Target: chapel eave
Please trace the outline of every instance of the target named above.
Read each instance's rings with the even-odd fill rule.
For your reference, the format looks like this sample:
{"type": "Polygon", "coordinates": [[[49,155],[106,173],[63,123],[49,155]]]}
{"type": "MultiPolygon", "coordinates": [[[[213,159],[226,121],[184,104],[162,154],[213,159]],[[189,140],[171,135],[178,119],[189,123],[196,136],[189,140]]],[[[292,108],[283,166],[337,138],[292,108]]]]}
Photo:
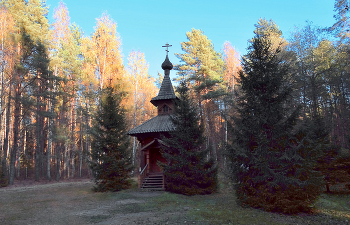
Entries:
{"type": "Polygon", "coordinates": [[[172,124],[171,116],[173,115],[159,115],[157,116],[152,118],[148,120],[142,124],[130,130],[127,134],[133,136],[137,136],[140,134],[153,133],[170,132],[174,130],[175,128],[173,122],[172,124]]]}

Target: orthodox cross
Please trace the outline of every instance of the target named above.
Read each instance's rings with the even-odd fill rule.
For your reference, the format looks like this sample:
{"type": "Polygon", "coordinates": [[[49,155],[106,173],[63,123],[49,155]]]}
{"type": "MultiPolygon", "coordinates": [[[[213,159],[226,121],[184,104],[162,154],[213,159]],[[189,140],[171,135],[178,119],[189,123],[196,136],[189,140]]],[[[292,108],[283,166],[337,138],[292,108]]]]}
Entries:
{"type": "Polygon", "coordinates": [[[169,53],[168,48],[169,47],[173,46],[171,44],[170,46],[167,42],[165,46],[161,46],[164,47],[166,47],[167,56],[168,55],[168,51],[169,53]]]}

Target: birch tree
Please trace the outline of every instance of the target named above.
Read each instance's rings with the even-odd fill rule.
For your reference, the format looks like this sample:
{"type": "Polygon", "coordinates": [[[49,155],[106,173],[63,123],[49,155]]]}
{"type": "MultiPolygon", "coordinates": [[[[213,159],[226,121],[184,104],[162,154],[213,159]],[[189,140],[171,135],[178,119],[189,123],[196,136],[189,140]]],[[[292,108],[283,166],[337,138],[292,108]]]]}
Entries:
{"type": "MultiPolygon", "coordinates": [[[[130,94],[128,97],[128,104],[125,105],[133,106],[129,110],[133,116],[132,117],[131,127],[133,128],[141,124],[147,120],[155,116],[156,112],[155,108],[150,102],[151,98],[157,95],[157,89],[155,85],[154,80],[151,76],[148,75],[148,68],[149,66],[145,59],[145,55],[139,51],[132,50],[128,58],[128,68],[127,73],[129,81],[130,89],[130,94]]],[[[134,136],[133,141],[133,165],[135,162],[135,156],[137,147],[136,144],[136,139],[134,136]]]]}
{"type": "Polygon", "coordinates": [[[2,167],[0,172],[5,178],[7,175],[7,164],[8,140],[10,112],[10,100],[12,83],[11,82],[11,76],[13,67],[14,59],[14,43],[11,37],[14,30],[14,21],[12,16],[9,12],[5,7],[0,7],[0,29],[1,47],[0,45],[1,51],[0,59],[1,67],[1,82],[0,105],[0,128],[1,132],[0,139],[2,144],[0,149],[2,150],[0,154],[1,162],[2,167]],[[4,113],[6,109],[5,104],[6,102],[5,95],[9,96],[8,97],[8,102],[7,106],[8,110],[4,113]],[[6,114],[6,119],[7,120],[3,121],[3,115],[6,114]],[[6,129],[5,136],[3,134],[6,129]]]}

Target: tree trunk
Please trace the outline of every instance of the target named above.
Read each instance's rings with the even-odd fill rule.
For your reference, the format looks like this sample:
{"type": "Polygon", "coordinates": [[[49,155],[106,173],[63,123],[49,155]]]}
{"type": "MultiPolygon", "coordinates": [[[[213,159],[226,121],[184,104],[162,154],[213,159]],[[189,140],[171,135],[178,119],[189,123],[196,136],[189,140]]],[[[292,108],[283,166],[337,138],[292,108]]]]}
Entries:
{"type": "Polygon", "coordinates": [[[42,157],[42,152],[41,139],[43,138],[42,133],[42,126],[41,122],[42,122],[40,113],[41,109],[40,104],[40,98],[38,95],[37,99],[37,103],[36,122],[36,137],[35,156],[35,181],[39,181],[41,165],[42,157]]]}
{"type": "Polygon", "coordinates": [[[83,139],[83,135],[82,128],[83,130],[82,122],[83,118],[82,113],[82,111],[80,111],[80,140],[79,157],[79,177],[82,177],[82,168],[83,158],[82,160],[83,152],[83,144],[84,146],[83,139]]]}
{"type": "Polygon", "coordinates": [[[51,181],[52,177],[51,176],[51,163],[52,145],[52,141],[53,135],[52,128],[54,120],[53,116],[54,114],[55,101],[55,97],[53,96],[52,95],[51,101],[51,105],[50,109],[51,117],[49,118],[48,131],[48,138],[47,155],[47,161],[46,176],[49,181],[51,181]]]}
{"type": "Polygon", "coordinates": [[[19,93],[20,84],[17,84],[17,88],[15,96],[15,104],[14,117],[13,136],[13,146],[10,155],[10,169],[9,184],[12,185],[13,185],[14,181],[15,172],[16,154],[18,150],[19,133],[20,121],[20,114],[21,110],[20,99],[20,91],[19,93]]]}
{"type": "MultiPolygon", "coordinates": [[[[20,132],[19,147],[18,149],[16,162],[17,168],[16,167],[17,175],[17,179],[21,178],[20,177],[20,171],[21,167],[20,163],[21,159],[21,153],[25,154],[24,153],[25,145],[25,128],[24,130],[25,125],[25,121],[23,118],[22,121],[20,124],[20,132]]],[[[23,115],[23,107],[21,110],[21,115],[23,115]]]]}
{"type": "Polygon", "coordinates": [[[73,98],[73,101],[71,109],[71,170],[71,177],[73,177],[74,179],[75,173],[75,164],[76,146],[75,130],[76,128],[76,119],[74,111],[75,109],[75,98],[73,98]]]}
{"type": "MultiPolygon", "coordinates": [[[[25,125],[23,132],[23,155],[25,161],[27,157],[27,129],[25,125]]],[[[25,170],[25,180],[27,177],[27,164],[24,160],[25,170]]]]}
{"type": "Polygon", "coordinates": [[[330,183],[326,182],[326,191],[327,193],[331,193],[329,184],[330,183]]]}
{"type": "Polygon", "coordinates": [[[41,140],[40,138],[41,143],[41,147],[40,156],[41,156],[40,161],[40,177],[44,177],[45,175],[45,163],[44,156],[45,148],[45,144],[47,140],[47,135],[44,131],[46,130],[45,126],[45,119],[42,115],[41,117],[41,140]]]}
{"type": "MultiPolygon", "coordinates": [[[[3,128],[2,119],[3,112],[4,98],[4,67],[5,63],[4,56],[4,37],[2,34],[1,47],[1,53],[2,55],[1,60],[2,58],[1,66],[1,86],[0,103],[0,130],[4,129],[3,128]]],[[[2,139],[0,139],[0,141],[3,145],[2,139]]],[[[3,171],[0,171],[0,173],[3,172],[5,175],[5,172],[3,171]]],[[[1,151],[0,153],[0,161],[1,159],[1,151]]],[[[4,136],[0,135],[1,138],[4,138],[2,137],[4,136]]],[[[9,97],[11,94],[12,93],[9,93],[9,97]]],[[[1,150],[3,150],[0,145],[1,150]]],[[[11,87],[11,84],[10,85],[11,87]]]]}
{"type": "Polygon", "coordinates": [[[85,155],[88,155],[86,154],[90,153],[90,137],[89,133],[90,131],[89,127],[90,129],[90,125],[89,108],[89,100],[87,100],[86,105],[86,123],[85,127],[86,131],[85,129],[86,139],[86,151],[85,155]]]}
{"type": "Polygon", "coordinates": [[[69,167],[68,162],[69,154],[69,150],[66,145],[66,144],[67,143],[63,144],[63,148],[64,162],[63,170],[64,172],[65,178],[69,178],[69,167]]]}
{"type": "MultiPolygon", "coordinates": [[[[49,118],[48,131],[48,137],[47,156],[47,163],[46,176],[49,181],[53,180],[52,179],[51,174],[51,159],[52,155],[53,137],[53,125],[55,118],[54,119],[55,110],[54,112],[56,100],[55,92],[56,94],[56,84],[54,80],[53,83],[51,95],[51,102],[50,109],[51,117],[49,118]]],[[[57,75],[57,67],[55,67],[54,74],[55,78],[57,75]]]]}
{"type": "Polygon", "coordinates": [[[209,129],[207,130],[209,131],[208,134],[209,141],[211,145],[213,159],[216,161],[218,160],[217,150],[216,147],[215,136],[215,132],[214,125],[212,120],[213,120],[211,116],[210,108],[209,104],[211,103],[208,103],[207,106],[207,118],[208,124],[207,124],[209,129]]]}
{"type": "Polygon", "coordinates": [[[61,155],[62,143],[59,143],[57,148],[56,149],[56,181],[59,181],[60,179],[60,167],[61,155]]]}
{"type": "Polygon", "coordinates": [[[10,116],[11,100],[11,96],[12,86],[11,82],[10,82],[8,98],[8,102],[6,112],[6,127],[4,140],[3,149],[2,168],[3,174],[4,172],[5,177],[8,177],[7,164],[7,160],[8,154],[7,156],[8,150],[9,136],[10,120],[10,116]]]}

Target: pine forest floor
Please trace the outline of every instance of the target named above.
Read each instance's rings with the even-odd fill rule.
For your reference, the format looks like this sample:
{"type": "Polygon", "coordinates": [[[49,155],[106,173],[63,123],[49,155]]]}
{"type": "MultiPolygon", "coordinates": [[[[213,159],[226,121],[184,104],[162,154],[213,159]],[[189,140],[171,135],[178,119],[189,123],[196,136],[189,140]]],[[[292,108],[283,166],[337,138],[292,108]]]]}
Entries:
{"type": "Polygon", "coordinates": [[[261,210],[249,208],[243,208],[236,203],[235,197],[226,185],[221,185],[221,192],[206,196],[186,196],[162,192],[143,192],[135,187],[131,189],[115,193],[97,193],[92,191],[93,183],[89,180],[80,180],[76,182],[49,183],[37,185],[38,184],[0,188],[0,224],[28,224],[33,225],[38,224],[60,224],[64,225],[87,224],[173,224],[254,224],[262,225],[266,224],[270,225],[287,224],[350,224],[350,193],[336,194],[322,194],[320,198],[315,205],[315,215],[302,214],[291,216],[265,212],[261,210]]]}

